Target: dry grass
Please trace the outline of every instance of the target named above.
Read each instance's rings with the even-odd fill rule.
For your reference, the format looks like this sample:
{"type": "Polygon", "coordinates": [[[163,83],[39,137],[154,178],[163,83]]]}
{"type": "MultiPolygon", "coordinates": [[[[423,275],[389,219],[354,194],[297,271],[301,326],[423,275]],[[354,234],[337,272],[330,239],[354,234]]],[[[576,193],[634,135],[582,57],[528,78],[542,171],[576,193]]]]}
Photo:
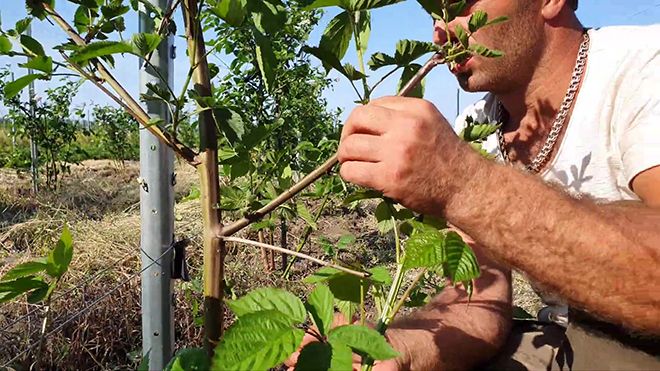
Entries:
{"type": "MultiPolygon", "coordinates": [[[[61,287],[52,304],[53,319],[51,328],[61,325],[75,313],[119,284],[124,283],[119,289],[84,315],[72,321],[48,338],[42,359],[42,366],[55,369],[134,369],[137,355],[141,353],[140,305],[139,252],[139,187],[136,180],[139,172],[137,164],[128,163],[122,168],[108,161],[91,161],[72,167],[72,173],[64,178],[58,193],[29,197],[29,177],[0,169],[0,275],[16,264],[42,255],[54,245],[64,223],[68,223],[74,238],[74,259],[61,287]]],[[[187,238],[191,241],[187,251],[192,282],[176,282],[175,334],[177,347],[201,346],[201,217],[199,201],[178,202],[175,208],[176,239],[187,238]]],[[[342,253],[341,259],[357,261],[367,266],[384,265],[393,268],[393,239],[376,233],[371,215],[374,205],[367,204],[364,210],[348,210],[338,206],[328,207],[304,252],[317,256],[323,255],[317,243],[321,235],[335,240],[349,232],[357,236],[357,243],[348,251],[342,253]]],[[[290,281],[280,278],[280,271],[265,273],[259,249],[249,246],[228,246],[227,278],[232,294],[241,295],[256,287],[275,286],[288,289],[303,297],[310,289],[299,280],[318,267],[299,259],[293,267],[290,281]]],[[[37,342],[43,307],[21,303],[4,304],[0,308],[0,365],[37,342]],[[32,314],[8,328],[3,328],[28,313],[32,314]]],[[[521,277],[516,276],[515,293],[516,303],[534,314],[538,303],[521,277]]],[[[198,180],[193,169],[180,164],[177,168],[177,199],[181,199],[198,180]]],[[[289,247],[296,247],[305,223],[293,223],[289,227],[289,247]]],[[[31,352],[17,362],[16,369],[28,369],[36,353],[31,352]]],[[[245,231],[242,236],[256,239],[256,233],[245,231]]],[[[274,242],[279,245],[279,233],[275,233],[274,242]]],[[[281,258],[277,255],[276,266],[281,267],[281,258]]],[[[232,319],[228,313],[227,326],[232,319]]]]}

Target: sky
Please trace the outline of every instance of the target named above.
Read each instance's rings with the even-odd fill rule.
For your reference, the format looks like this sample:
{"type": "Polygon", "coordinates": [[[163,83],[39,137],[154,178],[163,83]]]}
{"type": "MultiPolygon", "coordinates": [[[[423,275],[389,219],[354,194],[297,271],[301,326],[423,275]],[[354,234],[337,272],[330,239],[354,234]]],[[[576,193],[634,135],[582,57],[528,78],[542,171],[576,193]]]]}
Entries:
{"type": "MultiPolygon", "coordinates": [[[[432,22],[415,1],[409,1],[374,10],[372,14],[372,31],[367,56],[378,51],[393,54],[397,40],[408,39],[431,41],[432,22]]],[[[614,25],[640,25],[660,23],[660,0],[580,0],[578,16],[586,27],[602,27],[614,25]]],[[[471,94],[460,91],[454,78],[443,66],[432,71],[427,80],[425,98],[433,102],[447,118],[454,118],[457,114],[457,102],[459,111],[479,98],[483,94],[471,94]]],[[[336,81],[333,87],[324,93],[331,108],[341,108],[343,112],[341,118],[347,117],[357,98],[351,86],[338,74],[331,72],[329,76],[336,81]]],[[[116,69],[112,72],[130,93],[137,97],[138,85],[138,59],[131,56],[122,57],[117,56],[116,69]]],[[[46,49],[65,41],[65,37],[59,28],[46,22],[33,22],[33,36],[43,44],[46,49]]],[[[24,0],[0,0],[3,5],[0,9],[0,15],[4,29],[11,28],[14,23],[25,16],[24,0]]],[[[85,82],[74,102],[74,106],[101,104],[114,104],[90,83],[85,82]]],[[[174,66],[174,85],[177,92],[188,69],[184,38],[176,37],[175,44],[177,51],[174,66]]],[[[339,11],[331,8],[326,11],[319,25],[312,34],[309,41],[309,45],[317,45],[323,30],[332,17],[339,11]]],[[[390,95],[395,92],[398,76],[396,75],[379,87],[373,96],[390,95]]],[[[56,7],[67,19],[71,19],[76,6],[63,0],[58,0],[56,7]]],[[[137,32],[137,17],[130,16],[126,18],[127,34],[137,32]]],[[[36,87],[38,93],[49,87],[55,86],[53,82],[38,81],[36,87]]],[[[357,66],[357,58],[350,48],[345,60],[357,66]]],[[[0,56],[0,67],[12,63],[9,57],[0,56]]],[[[23,69],[15,69],[16,79],[27,72],[23,69]]],[[[371,73],[372,82],[381,77],[381,72],[371,73]]],[[[222,66],[216,59],[213,55],[210,61],[222,66]]],[[[5,109],[0,104],[0,114],[6,113],[5,109]]],[[[177,23],[182,24],[179,14],[177,23]]]]}

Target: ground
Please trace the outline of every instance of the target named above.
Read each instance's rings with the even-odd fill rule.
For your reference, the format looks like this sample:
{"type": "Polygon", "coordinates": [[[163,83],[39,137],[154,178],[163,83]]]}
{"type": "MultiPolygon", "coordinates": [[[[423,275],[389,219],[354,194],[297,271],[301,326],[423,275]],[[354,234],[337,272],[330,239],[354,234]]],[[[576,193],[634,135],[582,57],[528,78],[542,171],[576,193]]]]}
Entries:
{"type": "MultiPolygon", "coordinates": [[[[137,163],[120,164],[109,161],[87,161],[72,167],[71,173],[64,176],[59,190],[55,193],[45,192],[37,197],[30,196],[30,179],[28,174],[0,168],[0,275],[16,264],[43,255],[52,247],[65,223],[69,225],[73,235],[75,252],[71,268],[51,304],[53,334],[48,334],[40,363],[58,369],[134,369],[141,352],[139,262],[139,167],[137,163]]],[[[185,200],[197,178],[194,169],[185,164],[177,164],[175,230],[177,239],[188,238],[191,242],[188,251],[191,282],[176,282],[175,331],[177,347],[201,345],[201,238],[201,224],[199,200],[185,200]]],[[[345,233],[356,235],[356,242],[347,253],[368,266],[382,264],[392,267],[393,254],[392,239],[378,234],[372,215],[373,204],[351,210],[341,207],[338,201],[323,216],[305,252],[315,255],[323,255],[318,242],[322,235],[335,241],[345,233]]],[[[302,295],[309,289],[299,281],[317,267],[305,261],[296,261],[289,280],[281,278],[281,257],[276,257],[276,271],[264,274],[259,248],[230,245],[227,261],[227,279],[233,294],[241,295],[253,288],[267,285],[283,287],[302,295]]],[[[15,357],[19,369],[31,365],[26,359],[35,359],[44,307],[26,304],[24,300],[19,303],[0,304],[0,366],[15,357]]],[[[517,305],[533,314],[539,309],[540,303],[523,276],[515,275],[514,298],[517,305]]],[[[297,244],[305,225],[301,222],[290,226],[289,244],[293,247],[297,244]]],[[[243,236],[256,238],[255,233],[247,231],[243,236]]],[[[273,241],[279,243],[278,232],[273,241]]]]}

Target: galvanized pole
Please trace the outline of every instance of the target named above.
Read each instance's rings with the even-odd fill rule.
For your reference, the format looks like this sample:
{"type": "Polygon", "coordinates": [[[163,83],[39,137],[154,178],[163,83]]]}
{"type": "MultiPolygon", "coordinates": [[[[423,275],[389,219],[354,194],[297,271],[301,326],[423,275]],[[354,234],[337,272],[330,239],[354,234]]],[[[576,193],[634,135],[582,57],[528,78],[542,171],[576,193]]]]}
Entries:
{"type": "MultiPolygon", "coordinates": [[[[142,273],[141,280],[143,355],[149,355],[149,370],[162,370],[172,357],[174,348],[173,299],[171,272],[172,251],[167,251],[173,242],[174,219],[173,214],[174,201],[173,192],[174,175],[173,170],[173,151],[163,144],[153,135],[146,130],[140,130],[140,172],[142,189],[140,195],[142,268],[152,265],[142,273]]],[[[140,61],[140,93],[148,94],[147,83],[158,84],[171,83],[173,79],[172,66],[170,62],[170,50],[173,38],[168,37],[152,55],[150,62],[158,71],[146,66],[144,61],[140,61]],[[160,76],[168,81],[163,82],[160,76]]],[[[170,119],[167,108],[163,103],[152,101],[146,103],[146,110],[152,118],[160,118],[167,122],[170,119]]],[[[153,17],[141,6],[139,22],[141,32],[155,32],[153,17]]],[[[168,0],[148,0],[150,4],[166,10],[168,0]]]]}
{"type": "MultiPolygon", "coordinates": [[[[33,193],[36,194],[38,191],[38,156],[37,145],[31,133],[30,134],[31,164],[32,186],[33,193]]],[[[34,81],[29,83],[29,93],[30,111],[31,119],[35,119],[35,112],[36,98],[35,94],[34,81]]],[[[32,27],[29,23],[27,30],[27,35],[31,37],[32,31],[31,33],[32,27]]],[[[33,71],[32,69],[28,69],[28,75],[32,75],[33,71]]]]}

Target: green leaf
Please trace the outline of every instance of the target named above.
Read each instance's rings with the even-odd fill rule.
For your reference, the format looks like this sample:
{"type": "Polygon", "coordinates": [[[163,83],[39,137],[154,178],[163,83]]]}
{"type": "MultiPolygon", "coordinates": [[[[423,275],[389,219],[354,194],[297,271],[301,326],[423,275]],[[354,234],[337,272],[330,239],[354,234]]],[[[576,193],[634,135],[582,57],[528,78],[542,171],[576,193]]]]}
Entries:
{"type": "Polygon", "coordinates": [[[43,72],[48,75],[52,73],[53,69],[52,57],[42,56],[38,56],[36,57],[32,57],[27,63],[19,64],[20,67],[37,70],[43,72]]]}
{"type": "Polygon", "coordinates": [[[133,53],[139,56],[144,57],[146,56],[158,48],[163,39],[160,35],[153,33],[137,33],[132,36],[131,42],[134,48],[133,53]]]}
{"type": "Polygon", "coordinates": [[[247,0],[221,0],[212,5],[210,10],[216,15],[225,21],[225,22],[234,27],[238,27],[242,25],[247,14],[247,0]]]}
{"type": "Polygon", "coordinates": [[[275,310],[252,313],[239,317],[232,327],[230,327],[215,350],[213,361],[212,370],[266,370],[276,366],[282,362],[294,352],[301,343],[305,331],[292,327],[290,317],[275,310]]]}
{"type": "Polygon", "coordinates": [[[358,304],[351,301],[341,300],[335,299],[335,305],[341,314],[345,319],[354,319],[356,313],[358,309],[358,304]]]}
{"type": "Polygon", "coordinates": [[[367,270],[371,275],[369,276],[369,280],[374,283],[380,285],[392,285],[392,278],[389,271],[386,267],[382,266],[377,266],[367,270]]]}
{"type": "Polygon", "coordinates": [[[352,370],[352,359],[353,355],[351,349],[347,346],[338,342],[333,344],[317,342],[313,342],[306,345],[301,351],[295,367],[295,371],[319,371],[323,370],[334,371],[341,371],[352,370]]]}
{"type": "Polygon", "coordinates": [[[70,56],[72,61],[79,64],[94,58],[122,53],[134,53],[135,50],[132,44],[127,42],[111,41],[98,41],[90,43],[83,47],[74,51],[70,56]]]}
{"type": "Polygon", "coordinates": [[[77,9],[74,15],[74,26],[79,33],[87,32],[92,21],[89,17],[89,8],[81,5],[77,9]]]}
{"type": "Polygon", "coordinates": [[[316,0],[311,3],[311,4],[306,6],[303,10],[309,10],[321,8],[323,7],[338,6],[344,9],[345,9],[348,4],[347,5],[347,0],[316,0]]]}
{"type": "Polygon", "coordinates": [[[351,81],[355,81],[360,80],[366,77],[366,76],[356,69],[355,67],[348,63],[346,63],[345,65],[344,63],[342,70],[337,71],[341,73],[351,81]]]}
{"type": "Polygon", "coordinates": [[[389,55],[384,53],[379,52],[372,55],[368,63],[369,68],[374,71],[382,67],[392,65],[397,65],[397,61],[393,57],[389,55]]]}
{"type": "Polygon", "coordinates": [[[334,305],[333,307],[334,297],[330,289],[324,285],[318,285],[308,297],[306,307],[321,335],[326,336],[330,330],[334,319],[334,305]]]}
{"type": "Polygon", "coordinates": [[[166,366],[164,370],[167,371],[204,371],[210,369],[210,361],[204,348],[188,348],[179,350],[166,366]]]}
{"type": "Polygon", "coordinates": [[[498,130],[499,125],[487,123],[488,124],[477,124],[469,125],[464,128],[459,135],[460,138],[468,142],[483,141],[498,130]]]}
{"type": "Polygon", "coordinates": [[[478,44],[471,44],[468,49],[473,52],[479,55],[490,58],[495,58],[500,57],[504,54],[500,51],[496,50],[492,50],[482,45],[478,44]]]}
{"type": "Polygon", "coordinates": [[[352,66],[350,64],[342,65],[338,58],[331,52],[327,50],[321,48],[311,47],[303,47],[303,51],[310,54],[315,56],[323,62],[324,66],[328,66],[336,70],[350,80],[353,81],[361,79],[364,75],[359,72],[352,66]]]}
{"type": "MultiPolygon", "coordinates": [[[[400,92],[403,87],[413,78],[422,67],[420,64],[413,63],[404,67],[399,83],[398,82],[397,92],[400,92]]],[[[424,94],[425,84],[425,79],[422,79],[421,83],[412,89],[406,96],[410,97],[423,98],[424,94]]]]}
{"type": "Polygon", "coordinates": [[[344,11],[333,18],[328,24],[322,36],[319,44],[319,48],[330,52],[339,60],[343,59],[349,46],[353,34],[353,30],[350,12],[344,11]]]}
{"type": "Polygon", "coordinates": [[[362,189],[354,192],[344,199],[342,203],[344,205],[348,205],[354,202],[369,199],[380,198],[384,197],[383,196],[382,192],[377,191],[368,189],[362,189]]]}
{"type": "Polygon", "coordinates": [[[265,34],[272,34],[282,29],[286,23],[286,10],[282,5],[277,3],[277,1],[269,0],[264,0],[256,1],[252,0],[247,3],[249,11],[251,14],[255,27],[261,32],[265,34]]]}
{"type": "Polygon", "coordinates": [[[270,39],[264,36],[261,32],[254,30],[254,38],[256,46],[255,50],[257,63],[264,83],[267,91],[272,92],[275,82],[275,67],[277,64],[277,59],[274,53],[270,39]]]}
{"type": "Polygon", "coordinates": [[[12,280],[23,277],[31,276],[37,273],[41,272],[45,270],[47,265],[44,261],[29,261],[24,263],[23,263],[16,266],[10,270],[4,275],[0,281],[7,281],[12,280]]]}
{"type": "Polygon", "coordinates": [[[403,270],[409,270],[415,268],[434,268],[439,266],[447,260],[444,244],[445,244],[445,235],[439,231],[431,229],[424,230],[426,231],[414,233],[407,241],[403,263],[403,270]]]}
{"type": "Polygon", "coordinates": [[[130,9],[129,7],[122,4],[122,2],[113,2],[115,3],[110,3],[106,5],[101,6],[101,12],[104,17],[109,20],[127,13],[130,9]]]}
{"type": "Polygon", "coordinates": [[[51,293],[55,286],[56,282],[54,282],[50,285],[44,282],[41,287],[35,289],[27,295],[27,302],[30,304],[35,304],[41,302],[51,293]]]}
{"type": "Polygon", "coordinates": [[[242,139],[245,129],[245,125],[240,115],[233,110],[226,108],[218,108],[213,110],[213,117],[219,129],[232,144],[242,139]]]}
{"type": "Polygon", "coordinates": [[[348,4],[348,9],[352,11],[356,11],[372,9],[388,6],[402,1],[404,0],[345,0],[348,4]]]}
{"type": "Polygon", "coordinates": [[[293,294],[283,289],[271,288],[259,288],[236,300],[227,300],[228,307],[239,317],[256,312],[262,311],[275,310],[286,315],[292,323],[298,324],[304,322],[306,318],[306,310],[304,305],[300,299],[293,294]]]}
{"type": "Polygon", "coordinates": [[[9,281],[4,281],[0,282],[0,303],[7,302],[15,298],[32,290],[41,288],[48,285],[40,277],[28,276],[9,281]]]}
{"type": "Polygon", "coordinates": [[[19,34],[21,34],[27,30],[31,23],[33,18],[29,17],[27,17],[17,21],[15,25],[15,31],[19,34]]]}
{"type": "Polygon", "coordinates": [[[439,48],[432,43],[406,39],[397,42],[395,55],[394,58],[399,66],[405,66],[426,54],[436,52],[439,48]]]}
{"type": "Polygon", "coordinates": [[[25,5],[26,3],[26,8],[29,14],[41,20],[45,19],[47,15],[47,12],[44,5],[46,5],[54,10],[55,4],[55,0],[26,0],[25,5]]]}
{"type": "Polygon", "coordinates": [[[488,22],[488,17],[487,13],[482,10],[475,10],[471,15],[468,24],[468,28],[471,33],[475,32],[486,25],[488,22]]]}
{"type": "Polygon", "coordinates": [[[18,95],[22,89],[23,89],[27,86],[33,81],[43,76],[39,74],[29,74],[6,84],[4,88],[4,94],[6,99],[11,99],[18,95]]]}
{"type": "Polygon", "coordinates": [[[392,220],[393,213],[392,215],[393,208],[391,204],[387,201],[382,201],[376,208],[375,212],[375,216],[377,220],[378,224],[378,228],[381,234],[386,234],[394,228],[394,224],[392,220]]]}
{"type": "Polygon", "coordinates": [[[304,279],[303,280],[304,283],[313,284],[321,283],[322,282],[326,282],[330,279],[336,275],[341,274],[341,271],[331,267],[323,267],[304,279]]]}
{"type": "Polygon", "coordinates": [[[12,44],[8,37],[1,35],[0,36],[0,54],[7,54],[11,52],[12,50],[12,44]]]}
{"type": "Polygon", "coordinates": [[[469,36],[463,27],[459,24],[457,25],[456,25],[454,33],[463,47],[466,48],[469,46],[469,36]]]}
{"type": "Polygon", "coordinates": [[[443,12],[442,2],[435,0],[416,0],[428,14],[432,16],[436,20],[441,20],[443,12]]]}
{"type": "Polygon", "coordinates": [[[368,282],[348,273],[341,272],[334,275],[328,279],[327,283],[334,297],[340,300],[356,303],[360,303],[361,295],[361,287],[367,292],[369,284],[368,282]]]}
{"type": "Polygon", "coordinates": [[[26,35],[20,35],[20,43],[25,53],[26,53],[32,56],[41,56],[46,55],[43,46],[35,39],[30,36],[26,35]]]}
{"type": "Polygon", "coordinates": [[[375,360],[385,360],[394,358],[399,355],[387,342],[384,337],[374,330],[365,326],[351,325],[343,325],[335,328],[331,330],[328,337],[328,341],[332,344],[337,343],[345,344],[355,351],[367,355],[375,360]]]}
{"type": "Polygon", "coordinates": [[[508,21],[508,17],[506,16],[500,16],[496,18],[487,22],[488,23],[484,26],[490,26],[502,23],[508,21]]]}
{"type": "Polygon", "coordinates": [[[300,201],[296,203],[296,210],[298,214],[299,217],[301,218],[314,230],[318,229],[318,225],[317,224],[314,216],[312,215],[303,202],[300,201]]]}
{"type": "Polygon", "coordinates": [[[135,10],[138,10],[138,3],[140,3],[144,6],[144,10],[148,16],[151,16],[151,18],[159,19],[163,19],[163,11],[160,7],[156,6],[147,0],[130,0],[132,8],[135,10]]]}
{"type": "Polygon", "coordinates": [[[46,270],[49,275],[54,278],[59,278],[67,271],[73,256],[73,244],[71,235],[68,226],[65,225],[60,238],[56,246],[49,254],[47,260],[47,266],[46,270]]]}
{"type": "Polygon", "coordinates": [[[344,249],[348,246],[355,243],[356,241],[356,237],[352,234],[345,234],[340,237],[337,243],[337,249],[340,250],[344,249]]]}
{"type": "Polygon", "coordinates": [[[449,279],[455,282],[467,282],[476,279],[480,274],[480,268],[475,255],[471,249],[456,232],[448,232],[445,239],[446,261],[444,265],[444,269],[449,279]]]}

